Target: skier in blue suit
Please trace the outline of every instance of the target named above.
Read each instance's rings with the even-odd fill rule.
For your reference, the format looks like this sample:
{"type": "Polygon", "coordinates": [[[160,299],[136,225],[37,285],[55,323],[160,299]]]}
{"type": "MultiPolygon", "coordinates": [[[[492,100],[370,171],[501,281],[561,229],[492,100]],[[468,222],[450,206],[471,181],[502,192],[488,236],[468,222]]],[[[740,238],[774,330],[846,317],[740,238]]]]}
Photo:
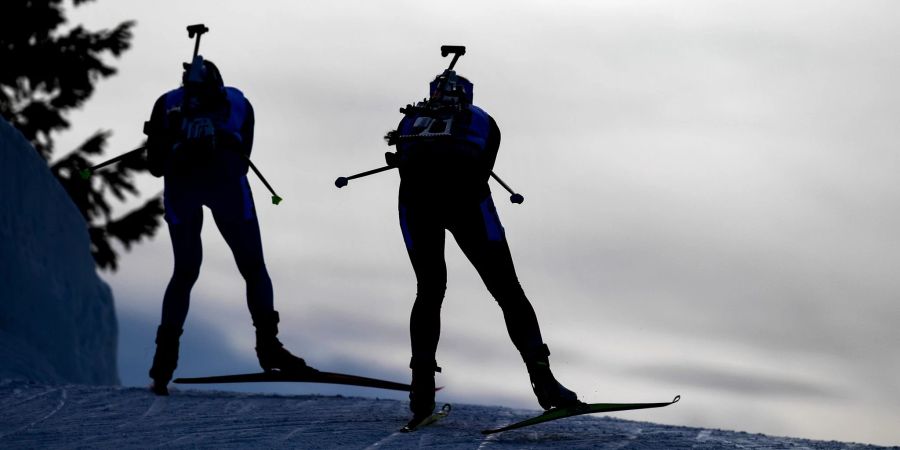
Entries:
{"type": "Polygon", "coordinates": [[[450,231],[502,310],[509,335],[524,361],[538,402],[545,409],[578,403],[576,394],[562,386],[554,377],[549,366],[549,349],[543,340],[536,315],[517,278],[505,233],[494,205],[488,182],[500,145],[500,130],[491,116],[473,104],[473,84],[449,69],[430,83],[430,100],[406,108],[398,129],[387,136],[388,142],[397,146],[397,152],[385,154],[388,164],[398,167],[401,179],[399,195],[399,215],[401,230],[417,280],[417,294],[410,318],[412,386],[410,408],[413,414],[412,426],[431,414],[435,405],[435,372],[440,371],[435,358],[440,332],[440,311],[446,288],[447,272],[444,257],[445,230],[450,231]]]}
{"type": "Polygon", "coordinates": [[[273,287],[264,262],[259,226],[247,177],[254,130],[254,113],[251,104],[238,89],[224,86],[220,72],[214,64],[199,57],[185,68],[182,86],[161,96],[155,103],[150,120],[146,125],[149,169],[154,176],[165,177],[165,217],[171,237],[174,256],[174,271],[164,295],[161,320],[156,337],[156,351],[149,374],[153,381],[153,391],[164,396],[178,361],[179,340],[188,311],[190,292],[199,275],[202,258],[201,230],[204,204],[211,210],[216,225],[232,251],[237,266],[246,283],[247,304],[256,330],[256,352],[262,369],[299,372],[312,370],[303,360],[287,351],[277,337],[279,316],[273,305],[273,287]]]}

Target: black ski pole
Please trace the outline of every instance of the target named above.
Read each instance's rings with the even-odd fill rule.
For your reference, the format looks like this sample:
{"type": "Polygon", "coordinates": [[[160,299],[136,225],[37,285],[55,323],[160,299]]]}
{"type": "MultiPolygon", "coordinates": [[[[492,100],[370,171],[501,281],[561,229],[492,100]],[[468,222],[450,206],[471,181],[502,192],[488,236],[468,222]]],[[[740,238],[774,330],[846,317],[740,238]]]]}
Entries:
{"type": "Polygon", "coordinates": [[[277,195],[265,178],[248,157],[247,161],[250,167],[263,183],[272,195],[272,203],[277,206],[283,199],[277,195]]]}
{"type": "Polygon", "coordinates": [[[503,187],[511,194],[510,201],[516,204],[520,204],[524,202],[524,198],[522,195],[515,192],[501,179],[492,171],[491,176],[503,187]]]}
{"type": "Polygon", "coordinates": [[[335,187],[341,188],[347,185],[349,180],[350,180],[367,176],[385,171],[395,168],[396,166],[389,165],[380,168],[374,169],[356,174],[348,177],[338,177],[335,182],[335,187]]]}
{"type": "Polygon", "coordinates": [[[80,173],[81,178],[87,180],[95,171],[107,166],[113,164],[138,153],[146,149],[144,145],[133,150],[86,169],[81,170],[80,173]]]}
{"type": "Polygon", "coordinates": [[[278,205],[283,199],[283,198],[277,195],[271,186],[249,157],[238,151],[236,152],[245,159],[253,171],[262,182],[272,195],[271,200],[274,205],[278,205]]]}

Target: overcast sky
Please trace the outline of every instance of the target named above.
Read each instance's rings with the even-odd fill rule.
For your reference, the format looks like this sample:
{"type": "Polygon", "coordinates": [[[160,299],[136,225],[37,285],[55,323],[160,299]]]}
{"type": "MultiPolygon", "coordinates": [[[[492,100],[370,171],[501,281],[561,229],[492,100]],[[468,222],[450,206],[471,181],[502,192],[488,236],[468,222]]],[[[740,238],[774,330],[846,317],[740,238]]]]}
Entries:
{"type": "MultiPolygon", "coordinates": [[[[399,107],[427,95],[427,82],[450,62],[438,53],[442,43],[468,46],[456,69],[475,82],[475,101],[495,117],[504,135],[495,171],[527,199],[513,206],[500,186],[491,184],[523,286],[538,312],[556,376],[588,402],[665,401],[680,393],[684,399],[675,407],[618,416],[666,423],[886,444],[900,444],[900,306],[896,305],[900,284],[900,182],[897,178],[900,105],[899,3],[884,1],[827,1],[405,2],[267,1],[263,7],[240,1],[171,1],[145,2],[102,1],[82,6],[72,19],[96,28],[137,19],[133,47],[116,64],[120,74],[102,83],[85,108],[71,116],[74,128],[59,138],[59,148],[70,148],[99,128],[114,130],[108,157],[136,147],[155,98],[177,85],[193,47],[184,26],[202,22],[212,30],[202,38],[201,53],[219,65],[226,83],[241,88],[254,105],[257,119],[254,161],[285,201],[274,207],[262,183],[252,181],[285,344],[316,367],[403,379],[408,377],[408,319],[416,287],[396,219],[397,174],[387,172],[335,189],[334,178],[383,165],[383,135],[400,121],[399,107]]],[[[447,239],[448,285],[439,355],[441,400],[537,408],[525,371],[504,329],[501,313],[452,239],[447,239]]],[[[177,376],[256,370],[252,329],[243,296],[243,283],[224,242],[209,219],[204,230],[204,266],[194,292],[177,376]]],[[[113,286],[121,327],[121,371],[124,384],[146,384],[161,299],[173,265],[167,230],[122,258],[120,272],[102,275],[113,286]]],[[[266,386],[293,392],[339,392],[386,396],[387,392],[301,386],[266,386]]],[[[162,190],[162,182],[147,175],[140,184],[147,197],[162,190]]]]}

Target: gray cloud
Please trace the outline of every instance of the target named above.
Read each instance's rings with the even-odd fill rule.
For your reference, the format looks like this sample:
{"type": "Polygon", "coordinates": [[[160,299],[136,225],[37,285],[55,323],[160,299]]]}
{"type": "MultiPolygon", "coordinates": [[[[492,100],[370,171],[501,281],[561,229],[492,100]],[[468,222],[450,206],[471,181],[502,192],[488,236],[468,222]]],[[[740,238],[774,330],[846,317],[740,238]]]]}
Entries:
{"type": "Polygon", "coordinates": [[[843,395],[833,387],[822,386],[805,379],[798,379],[725,370],[717,368],[691,367],[672,365],[670,366],[651,366],[636,368],[630,371],[631,375],[643,377],[650,379],[677,384],[686,387],[720,391],[732,394],[736,393],[747,396],[759,396],[776,397],[782,399],[789,399],[799,397],[810,397],[826,399],[840,399],[843,395]]]}

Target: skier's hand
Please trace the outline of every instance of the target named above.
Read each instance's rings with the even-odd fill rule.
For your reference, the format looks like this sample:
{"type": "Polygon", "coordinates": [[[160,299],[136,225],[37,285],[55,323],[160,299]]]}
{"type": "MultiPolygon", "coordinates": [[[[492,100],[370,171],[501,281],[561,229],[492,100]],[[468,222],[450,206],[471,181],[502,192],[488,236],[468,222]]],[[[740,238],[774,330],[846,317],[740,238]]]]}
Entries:
{"type": "Polygon", "coordinates": [[[215,140],[218,145],[222,147],[230,147],[239,151],[245,153],[243,148],[242,142],[232,133],[216,128],[215,133],[215,140]]]}
{"type": "Polygon", "coordinates": [[[393,152],[385,152],[384,156],[385,158],[386,164],[391,167],[398,167],[399,165],[399,157],[397,153],[393,152]]]}

